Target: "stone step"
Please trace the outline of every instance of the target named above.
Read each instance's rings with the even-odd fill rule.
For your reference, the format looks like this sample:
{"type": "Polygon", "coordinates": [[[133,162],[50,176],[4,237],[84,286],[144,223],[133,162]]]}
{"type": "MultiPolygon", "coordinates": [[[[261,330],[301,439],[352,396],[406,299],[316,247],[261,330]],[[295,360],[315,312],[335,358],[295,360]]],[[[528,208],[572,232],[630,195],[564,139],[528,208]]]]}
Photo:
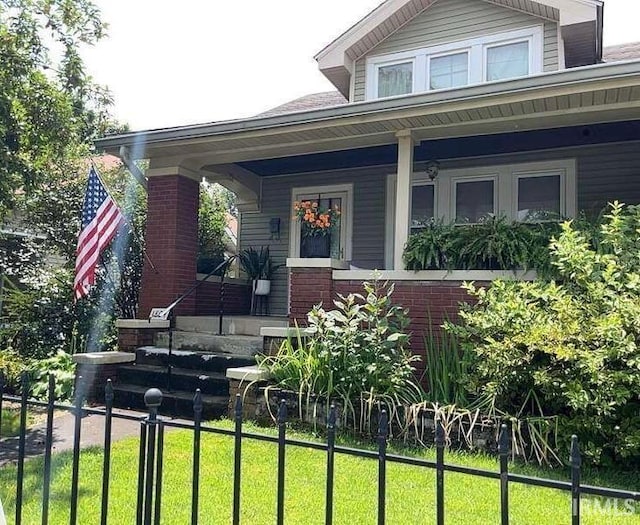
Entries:
{"type": "MultiPolygon", "coordinates": [[[[259,336],[261,328],[266,327],[286,327],[289,323],[288,318],[284,317],[264,316],[225,316],[223,319],[223,334],[234,335],[238,335],[259,336]]],[[[215,316],[176,316],[176,329],[188,332],[194,332],[214,334],[219,334],[219,318],[215,316]]]]}
{"type": "MultiPolygon", "coordinates": [[[[193,404],[194,392],[176,390],[169,392],[161,385],[157,385],[163,393],[163,399],[159,410],[160,414],[193,418],[193,404]]],[[[146,406],[144,402],[144,393],[151,387],[126,383],[116,383],[114,387],[114,406],[120,408],[146,410],[146,406]]],[[[207,420],[218,419],[227,414],[229,396],[221,396],[203,395],[203,418],[207,420]]]]}
{"type": "MultiPolygon", "coordinates": [[[[181,350],[173,350],[172,355],[172,365],[176,367],[204,372],[217,372],[224,373],[227,368],[234,367],[249,366],[257,363],[255,358],[247,356],[237,356],[226,354],[221,354],[181,350]]],[[[163,347],[149,346],[136,349],[136,364],[147,365],[162,366],[166,367],[168,365],[169,353],[168,349],[163,347]]]]}
{"type": "MultiPolygon", "coordinates": [[[[227,335],[221,336],[208,333],[194,332],[178,330],[174,330],[173,335],[173,348],[177,350],[185,350],[209,352],[219,354],[228,354],[238,356],[253,356],[262,351],[263,345],[263,338],[258,336],[236,335],[227,335]]],[[[155,343],[158,346],[167,348],[169,344],[169,331],[156,334],[155,343]]]]}
{"type": "MultiPolygon", "coordinates": [[[[203,394],[219,396],[229,396],[229,381],[225,376],[225,372],[207,372],[176,367],[171,370],[170,388],[177,390],[194,391],[198,387],[203,394]]],[[[117,383],[140,385],[149,388],[153,386],[160,388],[166,388],[168,380],[168,370],[166,366],[134,364],[132,365],[122,365],[118,368],[117,377],[117,383]]]]}

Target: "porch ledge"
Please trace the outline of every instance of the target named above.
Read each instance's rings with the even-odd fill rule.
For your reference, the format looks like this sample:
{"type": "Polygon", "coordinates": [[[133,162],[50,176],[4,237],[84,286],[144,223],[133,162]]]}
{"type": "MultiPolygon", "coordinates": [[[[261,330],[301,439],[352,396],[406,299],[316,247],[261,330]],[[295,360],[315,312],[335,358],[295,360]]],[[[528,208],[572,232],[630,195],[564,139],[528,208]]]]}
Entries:
{"type": "Polygon", "coordinates": [[[309,329],[300,327],[301,328],[291,327],[264,327],[260,329],[260,336],[264,337],[283,338],[292,338],[296,337],[299,331],[302,336],[310,335],[309,329]]]}
{"type": "Polygon", "coordinates": [[[112,351],[114,352],[94,352],[75,354],[72,357],[73,362],[78,364],[101,365],[106,365],[127,363],[134,362],[136,357],[134,353],[112,351]]]}
{"type": "Polygon", "coordinates": [[[403,281],[480,281],[507,280],[532,281],[537,278],[537,273],[532,270],[528,271],[490,270],[432,270],[418,271],[396,270],[333,270],[333,280],[371,280],[375,278],[380,280],[403,281]]]}
{"type": "Polygon", "coordinates": [[[271,378],[268,371],[261,369],[256,365],[251,366],[231,368],[226,369],[226,376],[228,379],[232,379],[249,382],[258,381],[265,381],[271,378]]]}
{"type": "Polygon", "coordinates": [[[155,320],[151,321],[146,319],[116,319],[115,324],[116,328],[143,329],[160,329],[169,328],[169,320],[155,320]]]}
{"type": "Polygon", "coordinates": [[[287,258],[286,262],[286,266],[290,268],[330,268],[336,270],[345,270],[349,268],[349,263],[343,260],[327,258],[287,258]]]}

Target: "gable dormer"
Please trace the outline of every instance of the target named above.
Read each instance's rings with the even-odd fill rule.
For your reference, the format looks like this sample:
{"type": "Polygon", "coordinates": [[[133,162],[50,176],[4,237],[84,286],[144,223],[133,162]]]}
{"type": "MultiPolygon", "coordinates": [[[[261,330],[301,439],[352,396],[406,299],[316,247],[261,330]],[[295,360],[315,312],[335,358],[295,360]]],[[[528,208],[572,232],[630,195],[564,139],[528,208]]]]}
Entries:
{"type": "Polygon", "coordinates": [[[601,57],[602,2],[596,0],[387,0],[316,56],[321,72],[352,102],[463,86],[538,74],[555,70],[598,62],[601,57]]]}

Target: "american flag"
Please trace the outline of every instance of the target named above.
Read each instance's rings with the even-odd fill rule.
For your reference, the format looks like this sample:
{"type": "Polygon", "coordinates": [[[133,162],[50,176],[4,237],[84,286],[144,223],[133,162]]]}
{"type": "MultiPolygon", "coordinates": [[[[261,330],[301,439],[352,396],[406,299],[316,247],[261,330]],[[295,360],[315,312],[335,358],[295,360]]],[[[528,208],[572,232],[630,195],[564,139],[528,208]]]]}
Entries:
{"type": "Polygon", "coordinates": [[[75,300],[80,299],[88,294],[91,286],[95,285],[95,273],[100,254],[108,245],[115,235],[120,224],[124,221],[124,217],[104,186],[94,167],[90,168],[82,215],[82,228],[78,240],[76,255],[74,290],[75,300]]]}

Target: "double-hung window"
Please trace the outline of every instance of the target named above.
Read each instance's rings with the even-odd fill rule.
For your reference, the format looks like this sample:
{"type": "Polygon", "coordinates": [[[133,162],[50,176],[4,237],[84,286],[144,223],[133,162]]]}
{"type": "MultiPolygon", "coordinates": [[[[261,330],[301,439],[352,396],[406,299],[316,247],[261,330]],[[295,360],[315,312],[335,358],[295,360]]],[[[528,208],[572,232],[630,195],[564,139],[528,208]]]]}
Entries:
{"type": "Polygon", "coordinates": [[[386,55],[370,57],[366,60],[366,99],[374,99],[435,90],[455,88],[478,83],[503,80],[530,75],[542,72],[543,58],[543,26],[534,26],[519,30],[472,39],[386,55]]]}
{"type": "Polygon", "coordinates": [[[485,218],[496,214],[496,192],[497,186],[495,177],[481,178],[462,178],[453,180],[454,192],[455,223],[476,223],[481,221],[485,218]]]}

